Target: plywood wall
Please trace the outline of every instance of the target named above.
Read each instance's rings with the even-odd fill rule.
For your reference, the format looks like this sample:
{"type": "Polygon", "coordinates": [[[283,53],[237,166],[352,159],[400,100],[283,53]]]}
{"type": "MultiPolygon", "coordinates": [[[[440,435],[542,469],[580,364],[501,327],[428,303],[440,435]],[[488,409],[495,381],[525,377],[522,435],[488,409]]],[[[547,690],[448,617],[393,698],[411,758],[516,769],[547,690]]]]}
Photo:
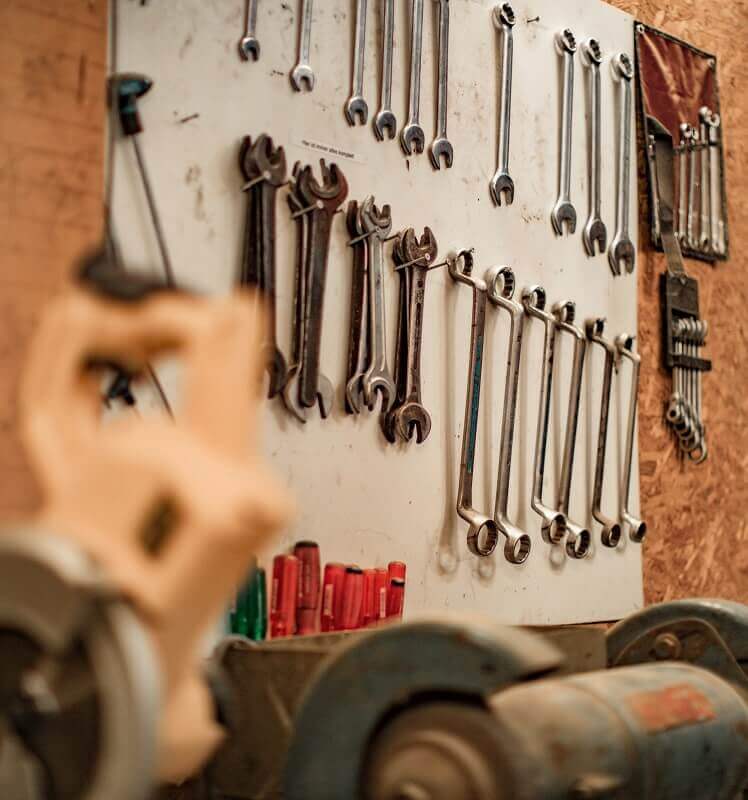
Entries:
{"type": "MultiPolygon", "coordinates": [[[[748,486],[745,479],[748,460],[748,352],[748,258],[743,251],[748,231],[748,37],[748,0],[706,4],[685,0],[611,0],[615,6],[718,55],[725,138],[732,260],[715,268],[689,261],[688,269],[701,280],[703,314],[711,323],[710,354],[716,369],[705,381],[704,411],[709,430],[710,458],[701,468],[681,463],[661,416],[670,385],[660,366],[658,276],[665,266],[662,257],[644,249],[639,256],[640,329],[638,342],[643,358],[640,436],[642,505],[651,533],[645,545],[645,589],[648,602],[694,595],[731,597],[748,603],[748,486]]],[[[0,519],[29,511],[36,503],[36,492],[15,432],[15,391],[26,344],[42,304],[62,285],[73,259],[100,239],[104,144],[106,0],[4,0],[0,5],[0,29],[4,33],[0,63],[0,299],[0,519]]]]}

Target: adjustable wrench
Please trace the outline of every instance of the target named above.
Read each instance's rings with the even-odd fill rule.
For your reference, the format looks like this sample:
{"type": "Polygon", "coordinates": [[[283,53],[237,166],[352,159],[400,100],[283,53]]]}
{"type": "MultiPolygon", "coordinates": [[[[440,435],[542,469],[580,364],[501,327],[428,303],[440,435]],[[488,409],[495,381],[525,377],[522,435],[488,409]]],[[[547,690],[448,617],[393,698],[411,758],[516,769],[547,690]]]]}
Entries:
{"type": "Polygon", "coordinates": [[[541,320],[544,326],[544,340],[543,363],[534,459],[533,482],[531,507],[542,519],[541,533],[543,538],[547,543],[560,544],[566,533],[566,519],[563,513],[544,504],[542,498],[548,433],[550,421],[550,411],[555,343],[555,317],[546,311],[546,294],[543,287],[536,285],[522,289],[522,302],[527,316],[541,320]]]}
{"type": "Polygon", "coordinates": [[[691,135],[691,126],[685,122],[680,124],[680,144],[678,154],[678,225],[676,233],[676,237],[683,247],[686,243],[687,191],[687,180],[688,158],[687,150],[691,135]]]}
{"type": "Polygon", "coordinates": [[[383,141],[385,137],[385,130],[390,140],[396,136],[397,127],[396,118],[392,110],[392,76],[394,37],[394,0],[383,0],[383,16],[382,69],[380,109],[373,121],[374,132],[378,140],[383,141]]]}
{"type": "Polygon", "coordinates": [[[307,255],[308,261],[304,318],[304,342],[300,388],[300,403],[309,409],[319,402],[321,416],[326,417],[331,410],[334,392],[330,381],[319,370],[324,296],[332,221],[337,210],[347,197],[348,187],[345,177],[335,163],[328,168],[323,160],[321,166],[323,182],[319,185],[309,167],[302,170],[297,183],[297,193],[307,208],[314,207],[310,214],[308,246],[307,255]]]}
{"type": "Polygon", "coordinates": [[[571,182],[573,110],[574,74],[574,54],[577,48],[576,40],[572,31],[567,28],[555,36],[556,46],[563,55],[564,63],[564,83],[562,103],[561,148],[561,162],[559,176],[559,196],[551,214],[552,225],[557,235],[564,235],[564,223],[567,223],[569,233],[574,234],[576,227],[576,211],[570,199],[571,182]]]}
{"type": "Polygon", "coordinates": [[[456,508],[458,515],[469,524],[467,539],[468,550],[478,556],[489,556],[495,549],[498,542],[498,526],[493,518],[474,510],[472,495],[482,373],[485,326],[487,287],[485,281],[472,276],[473,260],[471,251],[464,250],[447,256],[448,271],[454,281],[468,285],[472,291],[472,319],[470,353],[468,373],[459,481],[456,508]],[[464,266],[460,269],[460,260],[464,266]]]}
{"type": "MultiPolygon", "coordinates": [[[[368,364],[368,318],[367,314],[368,294],[368,254],[366,242],[362,240],[353,245],[353,271],[351,287],[350,316],[350,327],[347,378],[345,397],[345,408],[348,413],[360,413],[363,402],[362,378],[368,364]]],[[[358,238],[363,234],[359,222],[359,204],[355,201],[349,201],[346,220],[348,232],[352,239],[358,238]]]]}
{"type": "Polygon", "coordinates": [[[298,58],[297,63],[291,73],[290,78],[293,88],[297,91],[307,90],[312,91],[314,87],[315,79],[314,73],[310,65],[310,50],[313,7],[313,0],[301,0],[301,20],[299,32],[298,51],[298,58]]]}
{"type": "Polygon", "coordinates": [[[406,315],[406,327],[407,331],[404,398],[402,403],[394,412],[396,430],[403,439],[411,440],[415,429],[418,444],[424,442],[431,430],[431,417],[421,401],[421,347],[426,279],[430,265],[436,260],[437,244],[431,229],[426,227],[419,241],[412,227],[406,231],[400,243],[400,251],[405,264],[411,264],[401,269],[409,272],[409,279],[406,283],[407,296],[406,315]]]}
{"type": "Polygon", "coordinates": [[[553,310],[557,332],[566,332],[574,338],[573,362],[568,404],[566,428],[558,495],[558,505],[566,520],[567,535],[565,547],[568,556],[577,559],[583,558],[588,554],[591,541],[591,533],[585,527],[574,522],[569,517],[569,508],[578,422],[584,359],[586,348],[586,338],[584,332],[574,324],[576,308],[572,301],[554,303],[553,310]]]}
{"type": "Polygon", "coordinates": [[[449,0],[437,0],[439,7],[440,22],[439,31],[439,53],[437,103],[437,134],[430,146],[429,154],[433,169],[441,169],[441,158],[444,157],[446,168],[451,168],[453,163],[453,148],[447,137],[448,103],[448,61],[449,39],[449,0]]]}
{"type": "Polygon", "coordinates": [[[608,423],[613,370],[616,357],[616,349],[614,344],[603,336],[605,321],[604,317],[586,320],[586,334],[589,341],[599,345],[603,348],[605,356],[601,397],[598,438],[595,469],[592,508],[593,517],[602,525],[601,538],[603,546],[614,548],[618,545],[621,535],[621,528],[618,521],[604,514],[601,509],[606,456],[608,423]]]}
{"type": "Polygon", "coordinates": [[[696,166],[696,151],[699,140],[699,135],[697,130],[692,127],[688,143],[689,151],[688,157],[689,163],[689,177],[688,200],[686,231],[687,240],[687,244],[690,249],[697,249],[698,243],[695,231],[695,206],[696,194],[698,183],[698,176],[696,166]]]}
{"type": "Polygon", "coordinates": [[[632,469],[633,450],[636,424],[636,413],[638,401],[639,374],[640,368],[640,356],[633,352],[633,338],[624,333],[616,337],[615,344],[620,363],[621,359],[628,359],[632,364],[631,390],[625,449],[625,459],[622,482],[621,499],[622,506],[621,517],[622,522],[628,526],[630,540],[639,544],[646,537],[647,527],[645,522],[633,516],[629,509],[629,499],[632,469]]]}
{"type": "Polygon", "coordinates": [[[710,224],[711,220],[711,212],[710,208],[711,194],[709,132],[709,122],[712,116],[711,111],[708,107],[702,106],[699,111],[699,127],[702,146],[700,162],[700,223],[699,248],[703,251],[708,249],[711,238],[710,224]]]}
{"type": "Polygon", "coordinates": [[[710,168],[710,249],[715,253],[722,253],[721,243],[721,181],[719,151],[719,139],[720,115],[715,113],[710,116],[708,127],[708,148],[710,168]]]}
{"type": "Polygon", "coordinates": [[[369,409],[373,411],[378,391],[382,396],[382,413],[386,414],[393,404],[395,397],[395,386],[387,363],[386,346],[386,317],[384,291],[384,267],[383,244],[391,229],[391,219],[390,208],[387,204],[379,211],[374,204],[374,198],[370,196],[364,200],[360,210],[360,216],[363,232],[367,234],[368,259],[369,333],[370,363],[362,379],[363,397],[369,409]]]}
{"type": "Polygon", "coordinates": [[[406,155],[411,155],[414,151],[418,154],[422,153],[425,145],[425,135],[419,121],[420,109],[420,93],[423,23],[423,0],[411,0],[411,56],[409,98],[409,118],[400,135],[401,146],[406,155]]]}
{"type": "Polygon", "coordinates": [[[602,62],[602,54],[599,41],[591,37],[582,44],[582,53],[590,70],[591,103],[592,107],[591,120],[590,188],[590,213],[582,235],[584,247],[589,256],[594,256],[596,243],[600,255],[605,251],[607,242],[607,229],[601,217],[601,89],[600,66],[602,62]]]}
{"type": "Polygon", "coordinates": [[[614,275],[621,275],[621,262],[629,274],[635,269],[636,249],[629,235],[629,208],[631,152],[631,109],[632,99],[631,83],[633,76],[633,67],[630,57],[625,53],[620,53],[613,60],[614,68],[620,79],[622,92],[621,120],[620,125],[618,191],[617,230],[608,252],[609,262],[614,275]]]}
{"type": "Polygon", "coordinates": [[[353,70],[351,94],[345,105],[345,116],[350,126],[355,126],[358,120],[362,125],[366,124],[368,117],[368,106],[363,96],[365,59],[367,0],[356,0],[356,15],[353,70]]]}
{"type": "Polygon", "coordinates": [[[490,194],[495,205],[500,206],[503,195],[507,205],[512,205],[514,194],[514,183],[509,173],[512,77],[513,61],[513,29],[516,19],[512,6],[507,2],[493,7],[492,16],[494,26],[501,31],[501,76],[502,86],[500,103],[498,153],[499,165],[490,183],[490,194]]]}
{"type": "Polygon", "coordinates": [[[523,563],[531,552],[531,537],[509,520],[508,511],[509,486],[512,462],[512,457],[523,333],[524,311],[522,304],[513,299],[515,284],[514,272],[508,267],[493,267],[486,274],[488,298],[493,304],[507,311],[510,316],[510,330],[500,442],[500,451],[494,517],[498,530],[505,538],[504,555],[508,562],[516,564],[523,563]]]}
{"type": "Polygon", "coordinates": [[[258,0],[246,0],[245,15],[245,33],[238,45],[239,53],[241,59],[247,61],[251,58],[255,61],[259,60],[260,52],[260,45],[256,35],[256,27],[258,0]]]}

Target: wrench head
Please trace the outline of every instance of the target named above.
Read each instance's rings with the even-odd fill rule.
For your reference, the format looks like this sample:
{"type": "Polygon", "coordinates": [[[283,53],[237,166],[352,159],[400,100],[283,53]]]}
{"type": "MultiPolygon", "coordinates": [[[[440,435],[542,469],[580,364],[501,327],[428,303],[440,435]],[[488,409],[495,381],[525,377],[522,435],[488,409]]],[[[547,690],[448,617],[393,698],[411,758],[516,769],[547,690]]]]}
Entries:
{"type": "Polygon", "coordinates": [[[394,383],[389,375],[382,373],[366,373],[362,380],[363,396],[366,404],[370,411],[373,411],[376,404],[376,397],[378,392],[382,397],[382,404],[381,409],[383,414],[389,412],[394,402],[395,396],[395,388],[394,383]]]}
{"type": "Polygon", "coordinates": [[[296,186],[297,193],[309,207],[320,203],[332,214],[346,199],[348,192],[348,186],[346,178],[337,165],[333,163],[328,167],[323,158],[320,162],[322,177],[322,184],[317,181],[310,166],[302,169],[297,179],[296,186]]]}
{"type": "Polygon", "coordinates": [[[506,537],[504,547],[504,557],[509,563],[516,564],[521,564],[525,562],[530,554],[532,545],[530,536],[517,528],[511,526],[502,531],[506,537]]]}
{"type": "Polygon", "coordinates": [[[633,64],[629,55],[624,52],[616,54],[612,61],[612,65],[614,70],[614,74],[619,78],[625,81],[629,81],[633,78],[634,72],[633,64]]]}
{"type": "Polygon", "coordinates": [[[428,412],[420,403],[412,402],[406,402],[395,411],[394,416],[397,433],[405,440],[410,442],[415,431],[417,443],[421,443],[428,438],[431,428],[431,418],[428,412]]]}
{"type": "Polygon", "coordinates": [[[599,41],[594,38],[589,38],[582,43],[581,50],[583,56],[589,65],[595,64],[599,65],[602,63],[603,57],[601,46],[599,41]]]}
{"type": "Polygon", "coordinates": [[[347,382],[345,391],[346,403],[351,413],[360,413],[364,402],[362,379],[363,375],[356,375],[347,382]]]}
{"type": "Polygon", "coordinates": [[[620,542],[621,534],[621,527],[618,522],[610,521],[603,526],[601,533],[601,541],[604,546],[610,548],[616,548],[620,542]]]}
{"type": "Polygon", "coordinates": [[[551,213],[551,219],[554,230],[558,236],[564,236],[566,232],[564,225],[566,224],[569,234],[574,234],[576,229],[576,220],[577,222],[576,210],[571,202],[559,199],[551,213]]]}
{"type": "Polygon", "coordinates": [[[514,194],[514,183],[512,178],[506,173],[499,170],[494,175],[490,183],[490,194],[495,205],[501,207],[503,198],[507,206],[513,204],[514,194]]]}
{"type": "Polygon", "coordinates": [[[429,156],[433,168],[437,170],[441,169],[441,159],[444,158],[445,168],[451,168],[453,164],[453,147],[446,137],[438,137],[432,141],[429,150],[429,156]]]}
{"type": "Polygon", "coordinates": [[[386,132],[387,136],[390,140],[394,139],[397,133],[397,127],[396,118],[393,112],[387,109],[382,109],[377,114],[373,120],[373,128],[376,138],[380,141],[384,141],[386,132]]]}
{"type": "Polygon", "coordinates": [[[591,256],[596,256],[596,244],[597,246],[597,253],[601,254],[605,252],[607,241],[607,233],[606,226],[600,218],[590,217],[586,224],[582,234],[583,242],[586,252],[591,256]]]}
{"type": "Polygon", "coordinates": [[[368,119],[368,105],[362,96],[352,96],[347,100],[344,111],[348,124],[353,127],[357,124],[365,125],[368,119]]]}
{"type": "Polygon", "coordinates": [[[491,555],[497,546],[499,537],[499,529],[494,519],[469,509],[458,507],[458,514],[470,524],[467,536],[467,545],[470,552],[477,556],[485,557],[491,555]]]}
{"type": "Polygon", "coordinates": [[[636,257],[636,250],[633,244],[629,238],[616,235],[608,251],[609,262],[614,275],[621,275],[621,264],[623,264],[627,272],[631,274],[634,270],[636,257]]]}
{"type": "Polygon", "coordinates": [[[292,86],[297,92],[306,91],[311,91],[314,89],[315,77],[312,67],[306,64],[298,63],[291,72],[290,79],[292,86]]]}
{"type": "Polygon", "coordinates": [[[389,443],[394,444],[396,441],[396,430],[395,419],[393,411],[386,412],[382,411],[380,415],[380,427],[385,438],[389,443]]]}
{"type": "Polygon", "coordinates": [[[647,535],[647,523],[637,518],[626,512],[622,514],[623,521],[628,527],[629,540],[636,543],[641,543],[647,535]]]}
{"type": "Polygon", "coordinates": [[[384,240],[389,234],[392,226],[391,211],[390,207],[387,203],[379,210],[375,204],[373,196],[367,196],[360,207],[359,215],[362,231],[376,236],[384,240]]]}
{"type": "Polygon", "coordinates": [[[270,345],[266,352],[266,366],[269,376],[268,398],[272,398],[281,393],[287,382],[288,371],[286,361],[283,355],[279,349],[270,345]]]}
{"type": "Polygon", "coordinates": [[[239,43],[238,47],[240,58],[245,61],[251,60],[256,61],[260,58],[260,44],[257,38],[250,36],[243,36],[239,43]]]}
{"type": "Polygon", "coordinates": [[[413,228],[406,229],[398,239],[397,246],[397,255],[401,263],[414,262],[423,260],[427,266],[435,261],[438,250],[436,239],[431,229],[426,226],[419,240],[413,228]]]}
{"type": "Polygon", "coordinates": [[[401,130],[400,138],[401,146],[405,154],[409,156],[414,153],[419,154],[423,153],[425,146],[425,134],[419,123],[409,123],[401,130]]]}
{"type": "Polygon", "coordinates": [[[306,423],[309,410],[299,402],[300,365],[292,365],[289,370],[286,383],[282,391],[282,399],[285,406],[289,413],[302,423],[306,423]]]}
{"type": "Polygon", "coordinates": [[[516,21],[516,16],[512,6],[508,3],[502,3],[502,4],[494,6],[492,13],[492,17],[495,27],[500,29],[504,26],[513,27],[516,21]]]}
{"type": "Polygon", "coordinates": [[[586,557],[589,553],[591,542],[591,536],[590,531],[567,520],[567,535],[565,545],[566,552],[569,557],[575,559],[581,559],[586,557]]]}
{"type": "Polygon", "coordinates": [[[541,515],[542,520],[541,533],[543,540],[550,544],[560,544],[567,532],[567,521],[566,517],[563,513],[547,508],[541,508],[540,510],[536,509],[541,515]]]}
{"type": "Polygon", "coordinates": [[[570,28],[566,28],[556,34],[555,38],[555,42],[559,52],[563,53],[566,52],[573,55],[577,49],[577,42],[576,37],[570,28]]]}
{"type": "Polygon", "coordinates": [[[320,372],[318,375],[317,394],[317,399],[321,417],[325,419],[329,416],[332,410],[334,402],[334,389],[330,380],[320,372]]]}
{"type": "Polygon", "coordinates": [[[266,181],[273,186],[278,187],[285,183],[287,179],[287,168],[285,152],[282,146],[275,148],[271,137],[262,133],[255,141],[250,150],[244,159],[244,165],[251,170],[254,170],[254,175],[263,175],[266,181]]]}

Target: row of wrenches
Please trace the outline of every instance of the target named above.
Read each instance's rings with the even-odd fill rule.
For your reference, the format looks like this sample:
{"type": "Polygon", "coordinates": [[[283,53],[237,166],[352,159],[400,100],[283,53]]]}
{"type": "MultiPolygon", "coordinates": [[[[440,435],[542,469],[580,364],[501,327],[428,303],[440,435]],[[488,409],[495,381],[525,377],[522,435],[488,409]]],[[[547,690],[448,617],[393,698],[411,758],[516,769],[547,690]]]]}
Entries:
{"type": "Polygon", "coordinates": [[[695,126],[683,121],[680,126],[680,143],[676,150],[678,155],[677,206],[678,211],[676,233],[682,248],[707,254],[723,255],[725,251],[725,237],[721,195],[721,174],[719,158],[720,129],[721,125],[720,116],[704,106],[699,111],[699,124],[695,126]]]}
{"type": "Polygon", "coordinates": [[[531,552],[532,536],[510,520],[508,513],[509,490],[523,337],[526,323],[537,319],[544,327],[541,385],[534,458],[531,509],[540,516],[542,539],[550,544],[563,545],[569,558],[580,559],[589,555],[592,537],[587,525],[572,520],[569,511],[585,353],[588,342],[600,346],[605,355],[591,516],[602,525],[601,540],[605,547],[617,548],[625,526],[631,541],[640,543],[646,535],[647,525],[630,511],[629,502],[638,396],[640,357],[633,349],[633,337],[622,333],[612,341],[604,336],[605,319],[587,319],[584,330],[575,324],[575,305],[572,301],[558,302],[548,311],[545,290],[540,286],[525,287],[520,300],[515,299],[515,276],[509,267],[490,268],[483,279],[474,276],[472,251],[463,250],[447,257],[447,265],[453,281],[469,286],[472,291],[471,339],[457,504],[457,514],[469,524],[467,539],[468,549],[477,556],[490,556],[497,546],[501,535],[504,539],[504,557],[511,564],[522,564],[531,552]],[[499,451],[498,479],[493,515],[478,511],[473,504],[473,485],[481,387],[487,301],[509,314],[510,328],[499,451]],[[604,513],[602,506],[609,410],[613,371],[624,359],[631,363],[631,386],[619,513],[604,513]],[[543,491],[555,354],[558,338],[561,334],[571,336],[574,342],[573,361],[561,468],[556,504],[543,499],[543,491]]]}

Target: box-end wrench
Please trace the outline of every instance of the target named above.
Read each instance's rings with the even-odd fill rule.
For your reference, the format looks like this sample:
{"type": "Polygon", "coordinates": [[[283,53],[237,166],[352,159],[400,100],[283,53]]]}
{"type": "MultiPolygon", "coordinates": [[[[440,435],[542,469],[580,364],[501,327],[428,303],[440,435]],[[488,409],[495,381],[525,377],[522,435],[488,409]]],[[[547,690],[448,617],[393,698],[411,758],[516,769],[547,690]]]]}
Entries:
{"type": "Polygon", "coordinates": [[[441,160],[443,157],[446,168],[451,168],[453,164],[453,148],[448,139],[447,129],[448,117],[448,85],[449,73],[448,66],[449,36],[449,0],[438,0],[440,18],[438,48],[439,48],[437,99],[437,133],[429,148],[429,154],[432,166],[438,171],[441,167],[441,160]]]}
{"type": "Polygon", "coordinates": [[[498,543],[498,528],[494,518],[477,511],[473,506],[473,483],[483,361],[487,289],[486,282],[472,276],[473,258],[471,251],[463,250],[447,256],[448,271],[454,281],[469,286],[472,291],[472,311],[471,338],[464,421],[463,425],[461,459],[456,509],[459,516],[468,523],[467,545],[470,552],[478,556],[490,556],[498,543]]]}
{"type": "Polygon", "coordinates": [[[383,0],[383,20],[382,65],[380,108],[373,121],[373,129],[378,140],[383,141],[386,133],[389,139],[395,138],[397,131],[397,124],[395,115],[392,110],[392,79],[394,36],[394,0],[383,0]]]}
{"type": "Polygon", "coordinates": [[[719,151],[719,139],[720,117],[717,113],[711,115],[708,124],[708,150],[710,166],[710,183],[709,187],[710,195],[710,249],[715,253],[722,252],[720,243],[721,239],[720,233],[721,217],[721,181],[719,151]]]}
{"type": "Polygon", "coordinates": [[[571,201],[572,135],[573,125],[574,67],[574,54],[577,48],[576,39],[571,29],[567,28],[555,35],[556,47],[563,57],[564,65],[564,80],[561,115],[561,160],[559,174],[559,196],[551,213],[551,221],[555,233],[560,236],[564,236],[566,223],[569,233],[573,234],[576,229],[576,211],[571,201]]]}
{"type": "Polygon", "coordinates": [[[507,561],[514,564],[524,563],[531,551],[531,537],[511,521],[508,516],[509,485],[510,481],[522,345],[524,328],[524,310],[522,304],[513,299],[516,282],[514,274],[509,267],[493,267],[486,274],[486,279],[488,299],[496,306],[508,312],[510,316],[510,328],[499,452],[499,460],[494,517],[498,530],[505,538],[504,555],[507,561]]]}
{"type": "Polygon", "coordinates": [[[353,246],[353,270],[351,286],[349,347],[348,354],[347,380],[345,394],[345,408],[348,414],[360,413],[363,403],[362,378],[368,364],[368,317],[367,313],[368,295],[368,253],[365,241],[360,238],[363,234],[359,221],[359,204],[353,199],[348,205],[346,219],[347,229],[351,239],[359,239],[353,246]]]}
{"type": "Polygon", "coordinates": [[[531,507],[541,518],[541,533],[545,542],[559,545],[566,533],[566,519],[563,513],[546,505],[542,500],[548,434],[550,422],[551,393],[555,347],[555,317],[546,310],[546,294],[543,287],[535,285],[523,289],[522,302],[527,316],[540,320],[544,326],[544,342],[538,417],[534,457],[533,481],[531,507]]]}
{"type": "Polygon", "coordinates": [[[417,443],[421,443],[428,438],[432,424],[430,415],[421,400],[421,348],[423,332],[423,320],[426,280],[430,266],[436,261],[437,243],[431,228],[425,227],[422,235],[419,240],[412,228],[407,230],[400,243],[401,256],[405,259],[403,263],[411,265],[403,267],[401,271],[410,271],[410,276],[407,285],[407,307],[406,316],[407,330],[405,376],[405,394],[403,402],[394,412],[396,430],[403,439],[411,440],[415,431],[417,443]]]}
{"type": "Polygon", "coordinates": [[[513,29],[516,19],[512,6],[507,2],[494,7],[492,11],[493,24],[501,33],[501,100],[500,98],[498,153],[499,165],[490,183],[490,193],[495,206],[501,206],[502,197],[507,205],[512,205],[514,196],[514,183],[509,173],[512,81],[513,59],[513,29]]]}
{"type": "Polygon", "coordinates": [[[308,262],[304,316],[304,345],[300,389],[300,403],[311,409],[318,401],[321,415],[325,418],[331,411],[334,393],[331,382],[319,371],[324,295],[332,224],[335,214],[347,197],[348,185],[345,176],[335,163],[328,166],[321,160],[322,184],[318,183],[309,167],[301,171],[297,185],[297,194],[304,202],[307,208],[314,208],[310,213],[308,248],[308,262]]]}
{"type": "Polygon", "coordinates": [[[687,191],[688,153],[688,145],[691,135],[691,127],[688,123],[684,122],[679,125],[680,135],[680,143],[678,153],[678,222],[676,236],[679,242],[683,247],[686,243],[687,191]]]}
{"type": "Polygon", "coordinates": [[[590,38],[582,44],[583,59],[590,71],[590,93],[592,110],[591,118],[590,189],[590,213],[582,234],[583,244],[588,255],[595,256],[597,252],[603,254],[607,245],[607,229],[601,217],[601,87],[600,66],[602,62],[602,52],[598,39],[590,38]]]}
{"type": "Polygon", "coordinates": [[[411,0],[411,50],[409,100],[409,118],[400,135],[401,147],[406,155],[419,154],[423,152],[425,145],[425,134],[419,120],[420,112],[420,93],[423,27],[423,0],[411,0]]]}
{"type": "Polygon", "coordinates": [[[625,460],[622,480],[621,501],[622,505],[621,516],[622,522],[628,526],[628,534],[632,542],[641,543],[647,534],[647,526],[645,522],[634,516],[629,510],[630,490],[632,471],[638,397],[640,362],[640,356],[633,351],[633,337],[623,333],[616,337],[615,342],[619,360],[626,359],[630,361],[632,369],[631,382],[631,389],[625,449],[625,460]]]}
{"type": "Polygon", "coordinates": [[[621,540],[621,528],[618,521],[604,514],[602,510],[602,497],[607,446],[607,435],[613,370],[616,358],[616,349],[614,343],[603,336],[605,325],[605,318],[587,319],[585,326],[586,334],[589,341],[602,347],[605,355],[600,406],[599,426],[593,489],[592,512],[594,518],[602,525],[601,540],[603,545],[610,548],[615,548],[621,540]]]}
{"type": "Polygon", "coordinates": [[[608,251],[608,258],[613,275],[621,275],[621,264],[629,274],[634,271],[636,258],[636,249],[629,236],[629,210],[631,159],[631,121],[633,64],[627,53],[619,53],[613,60],[613,68],[620,81],[622,95],[619,142],[619,159],[617,211],[617,229],[608,251]]]}
{"type": "Polygon", "coordinates": [[[568,556],[577,559],[583,558],[588,554],[592,536],[585,526],[572,521],[569,517],[569,510],[577,434],[586,341],[585,333],[575,324],[576,306],[571,300],[555,303],[552,310],[556,323],[557,334],[564,332],[574,337],[574,346],[563,454],[558,494],[558,506],[566,521],[567,533],[565,548],[568,556]]]}
{"type": "Polygon", "coordinates": [[[242,60],[247,61],[251,59],[257,61],[260,56],[260,45],[256,35],[256,28],[258,4],[258,0],[246,0],[245,13],[245,32],[238,45],[239,55],[242,60]]]}
{"type": "Polygon", "coordinates": [[[381,212],[375,205],[373,197],[369,196],[364,201],[360,209],[360,216],[363,232],[367,234],[369,293],[369,354],[370,362],[362,381],[364,399],[368,408],[373,411],[377,393],[382,394],[382,413],[386,414],[390,409],[395,399],[395,386],[387,363],[386,344],[386,317],[384,287],[384,261],[383,244],[390,232],[392,223],[389,205],[382,206],[381,212]]]}
{"type": "Polygon", "coordinates": [[[690,249],[697,249],[698,245],[695,228],[695,211],[696,195],[698,184],[698,172],[696,166],[696,155],[699,139],[699,134],[697,130],[692,127],[688,145],[689,178],[688,191],[686,231],[687,245],[690,249]]]}
{"type": "Polygon", "coordinates": [[[344,109],[346,118],[350,126],[354,126],[358,123],[365,125],[368,119],[368,106],[363,96],[365,59],[367,0],[356,0],[356,16],[354,46],[354,55],[352,81],[351,95],[347,101],[344,109]]]}
{"type": "Polygon", "coordinates": [[[702,106],[699,111],[699,123],[700,137],[702,145],[700,161],[700,224],[699,247],[703,252],[709,249],[711,238],[710,226],[711,218],[710,204],[711,200],[711,185],[710,174],[711,168],[709,146],[709,124],[712,114],[711,110],[706,106],[702,106]]]}
{"type": "Polygon", "coordinates": [[[291,84],[296,91],[305,90],[310,91],[314,90],[315,76],[310,63],[310,51],[313,8],[313,0],[301,0],[301,20],[299,32],[298,53],[298,60],[290,75],[291,84]]]}

